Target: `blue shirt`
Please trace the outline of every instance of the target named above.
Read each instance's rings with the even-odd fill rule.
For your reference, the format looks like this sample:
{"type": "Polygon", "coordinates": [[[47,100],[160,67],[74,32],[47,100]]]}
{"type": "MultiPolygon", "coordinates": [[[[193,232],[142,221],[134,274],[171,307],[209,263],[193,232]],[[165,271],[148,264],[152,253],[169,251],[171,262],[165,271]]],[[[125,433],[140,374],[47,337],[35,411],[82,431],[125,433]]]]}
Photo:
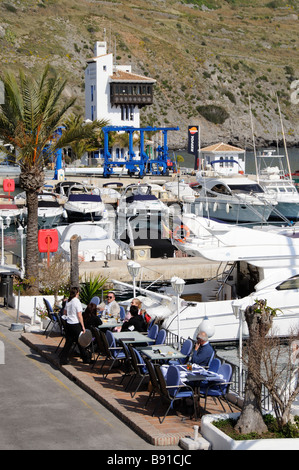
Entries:
{"type": "Polygon", "coordinates": [[[195,363],[202,366],[208,366],[210,360],[212,355],[214,354],[214,350],[208,341],[206,343],[198,348],[198,350],[194,350],[191,360],[192,363],[195,363]]]}

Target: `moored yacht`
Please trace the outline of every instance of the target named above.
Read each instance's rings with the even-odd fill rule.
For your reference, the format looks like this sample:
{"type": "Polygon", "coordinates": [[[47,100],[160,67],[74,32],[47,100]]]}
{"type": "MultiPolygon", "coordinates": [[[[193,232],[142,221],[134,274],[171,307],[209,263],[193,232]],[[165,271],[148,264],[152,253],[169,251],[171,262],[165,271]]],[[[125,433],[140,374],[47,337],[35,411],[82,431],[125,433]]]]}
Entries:
{"type": "Polygon", "coordinates": [[[266,194],[262,187],[256,182],[242,175],[228,176],[218,176],[213,172],[197,172],[197,183],[192,184],[192,188],[198,192],[195,202],[190,205],[192,213],[206,217],[213,218],[236,223],[251,223],[266,222],[277,204],[273,196],[266,194]]]}

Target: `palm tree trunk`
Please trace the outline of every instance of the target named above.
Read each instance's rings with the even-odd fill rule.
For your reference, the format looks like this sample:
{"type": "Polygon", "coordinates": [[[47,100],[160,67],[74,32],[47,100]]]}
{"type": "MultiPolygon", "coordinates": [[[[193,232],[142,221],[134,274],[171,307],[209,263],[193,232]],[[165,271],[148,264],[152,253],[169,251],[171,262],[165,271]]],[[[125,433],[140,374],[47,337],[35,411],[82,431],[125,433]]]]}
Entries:
{"type": "Polygon", "coordinates": [[[26,191],[27,207],[28,212],[27,225],[26,250],[25,277],[29,283],[29,287],[33,288],[37,293],[38,291],[39,285],[38,281],[39,277],[39,261],[38,238],[38,195],[36,191],[26,191]]]}

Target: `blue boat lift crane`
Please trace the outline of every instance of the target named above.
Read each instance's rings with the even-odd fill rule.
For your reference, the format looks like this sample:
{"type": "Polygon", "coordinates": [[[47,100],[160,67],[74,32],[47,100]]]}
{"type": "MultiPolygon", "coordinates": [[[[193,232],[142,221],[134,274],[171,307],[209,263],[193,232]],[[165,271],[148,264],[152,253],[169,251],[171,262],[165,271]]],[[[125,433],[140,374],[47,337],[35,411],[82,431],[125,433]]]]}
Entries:
{"type": "Polygon", "coordinates": [[[179,130],[179,127],[149,127],[137,128],[129,126],[106,126],[102,128],[104,135],[104,161],[103,176],[108,177],[114,173],[114,167],[119,167],[121,166],[126,168],[130,176],[136,173],[142,178],[147,173],[160,175],[164,175],[168,174],[169,166],[169,162],[167,140],[167,132],[173,130],[179,130]],[[112,160],[112,156],[109,150],[109,132],[116,132],[127,132],[129,135],[129,141],[128,158],[124,160],[119,159],[115,160],[112,160]],[[144,149],[144,132],[155,132],[157,131],[162,131],[163,137],[163,145],[159,145],[156,150],[156,158],[151,159],[144,149]],[[139,156],[136,155],[133,149],[133,135],[136,131],[140,132],[140,145],[139,156]]]}

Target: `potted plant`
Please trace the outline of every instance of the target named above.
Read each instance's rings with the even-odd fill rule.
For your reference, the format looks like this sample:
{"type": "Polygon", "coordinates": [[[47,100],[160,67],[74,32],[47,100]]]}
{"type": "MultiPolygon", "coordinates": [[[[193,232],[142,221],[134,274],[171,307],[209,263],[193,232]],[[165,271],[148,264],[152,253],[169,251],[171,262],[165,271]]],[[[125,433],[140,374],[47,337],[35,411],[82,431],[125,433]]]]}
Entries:
{"type": "Polygon", "coordinates": [[[270,331],[272,327],[273,317],[277,315],[277,310],[268,306],[266,300],[256,300],[254,304],[247,307],[244,313],[248,327],[249,335],[246,351],[243,358],[247,368],[247,374],[244,401],[241,413],[235,414],[204,416],[202,420],[201,432],[206,439],[211,441],[214,449],[258,448],[269,449],[299,448],[299,430],[296,421],[291,412],[293,403],[299,391],[297,359],[297,354],[299,341],[294,340],[294,335],[290,332],[288,347],[286,351],[286,360],[281,363],[278,361],[282,353],[281,341],[275,335],[271,335],[270,331]],[[275,424],[279,438],[268,439],[268,424],[262,410],[261,392],[263,384],[269,393],[274,411],[271,424],[275,424]],[[230,420],[234,418],[233,430],[236,434],[245,438],[240,440],[228,436],[213,423],[223,419],[230,420]],[[283,437],[287,429],[288,438],[283,437]],[[252,436],[263,436],[256,439],[252,436]]]}

